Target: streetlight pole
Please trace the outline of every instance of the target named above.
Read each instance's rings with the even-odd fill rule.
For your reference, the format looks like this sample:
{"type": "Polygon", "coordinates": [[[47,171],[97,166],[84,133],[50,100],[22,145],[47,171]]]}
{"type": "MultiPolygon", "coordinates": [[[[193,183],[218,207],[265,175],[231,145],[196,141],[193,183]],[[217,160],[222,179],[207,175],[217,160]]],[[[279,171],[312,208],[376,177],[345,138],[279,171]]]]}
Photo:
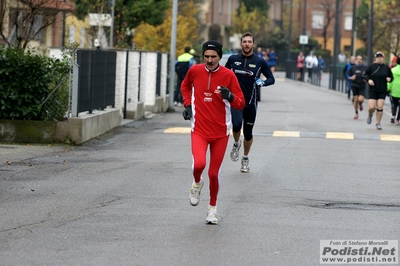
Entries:
{"type": "Polygon", "coordinates": [[[357,14],[356,0],[353,0],[353,6],[352,23],[352,31],[351,48],[351,52],[354,57],[356,54],[356,12],[357,14]]]}
{"type": "Polygon", "coordinates": [[[169,109],[172,110],[173,108],[175,80],[175,71],[176,49],[176,42],[177,22],[178,0],[173,0],[172,15],[171,35],[170,52],[170,62],[169,79],[170,77],[169,83],[169,87],[170,105],[169,109]]]}
{"type": "Polygon", "coordinates": [[[291,49],[292,31],[292,8],[293,0],[290,0],[290,7],[289,24],[288,41],[287,39],[288,45],[287,59],[286,74],[286,78],[291,78],[292,67],[291,66],[291,49]]]}
{"type": "Polygon", "coordinates": [[[339,8],[340,6],[339,1],[341,0],[336,0],[336,11],[335,15],[334,34],[334,45],[333,49],[334,55],[333,53],[332,68],[332,72],[331,89],[336,90],[337,69],[337,65],[338,49],[340,44],[339,41],[339,8]]]}
{"type": "MultiPolygon", "coordinates": [[[[304,11],[303,18],[303,35],[306,35],[306,16],[307,12],[306,14],[307,6],[307,0],[304,0],[304,8],[303,13],[304,11]]],[[[304,55],[305,53],[305,46],[306,45],[302,44],[302,51],[304,55]]]]}
{"type": "Polygon", "coordinates": [[[113,48],[113,40],[114,36],[113,38],[114,28],[114,20],[115,4],[115,0],[110,0],[112,1],[111,8],[111,18],[110,35],[110,48],[113,48]]]}
{"type": "Polygon", "coordinates": [[[369,24],[368,41],[368,61],[370,65],[373,61],[373,53],[372,49],[373,43],[372,45],[373,31],[373,14],[374,4],[374,0],[371,0],[370,10],[369,19],[369,24]]]}

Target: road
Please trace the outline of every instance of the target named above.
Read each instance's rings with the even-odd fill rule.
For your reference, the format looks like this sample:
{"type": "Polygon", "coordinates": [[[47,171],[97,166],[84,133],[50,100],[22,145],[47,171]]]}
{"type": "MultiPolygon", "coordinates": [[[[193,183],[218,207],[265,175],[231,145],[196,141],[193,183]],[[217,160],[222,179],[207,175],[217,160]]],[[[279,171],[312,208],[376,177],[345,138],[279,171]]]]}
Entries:
{"type": "Polygon", "coordinates": [[[254,141],[250,156],[250,174],[240,173],[240,162],[233,162],[228,158],[233,139],[230,140],[221,172],[221,184],[218,202],[219,226],[204,225],[209,197],[207,177],[199,206],[193,207],[189,204],[188,193],[192,181],[189,124],[181,115],[184,107],[177,107],[176,112],[157,114],[152,119],[130,122],[80,146],[49,146],[46,152],[34,145],[23,148],[32,152],[7,153],[3,150],[17,149],[15,145],[1,145],[0,186],[0,249],[1,265],[276,265],[320,265],[320,240],[398,240],[400,236],[399,164],[400,126],[391,125],[386,105],[381,132],[366,123],[366,111],[361,112],[358,120],[353,120],[353,108],[346,95],[323,88],[279,78],[274,86],[263,88],[254,134],[254,141]],[[32,153],[37,148],[41,153],[32,153]]]}

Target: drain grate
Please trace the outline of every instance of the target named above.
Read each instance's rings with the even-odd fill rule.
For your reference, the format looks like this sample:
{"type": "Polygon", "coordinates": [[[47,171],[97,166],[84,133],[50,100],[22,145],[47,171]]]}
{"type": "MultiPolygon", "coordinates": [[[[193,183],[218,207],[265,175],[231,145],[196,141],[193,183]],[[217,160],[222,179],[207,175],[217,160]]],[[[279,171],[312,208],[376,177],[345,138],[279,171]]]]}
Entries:
{"type": "Polygon", "coordinates": [[[327,209],[339,209],[358,210],[379,211],[400,211],[400,205],[391,205],[381,204],[361,203],[326,203],[322,204],[315,205],[312,207],[327,209]]]}

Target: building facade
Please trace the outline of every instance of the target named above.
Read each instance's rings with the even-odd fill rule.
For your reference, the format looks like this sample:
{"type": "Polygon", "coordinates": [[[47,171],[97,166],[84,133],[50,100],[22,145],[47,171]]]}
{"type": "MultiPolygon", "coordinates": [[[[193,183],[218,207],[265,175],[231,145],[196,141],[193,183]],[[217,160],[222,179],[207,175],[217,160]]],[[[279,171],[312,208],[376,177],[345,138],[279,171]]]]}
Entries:
{"type": "Polygon", "coordinates": [[[51,47],[62,47],[65,42],[65,19],[67,15],[73,11],[73,3],[69,1],[49,0],[2,0],[0,3],[0,24],[1,30],[5,38],[0,38],[0,45],[14,44],[17,36],[22,36],[24,28],[22,25],[33,23],[31,31],[32,36],[29,36],[29,47],[40,47],[44,48],[51,47]],[[32,35],[37,32],[35,36],[32,35]],[[31,16],[33,20],[30,19],[31,16]]]}
{"type": "Polygon", "coordinates": [[[339,10],[336,9],[336,0],[293,0],[293,15],[292,19],[294,33],[303,34],[305,29],[305,34],[314,39],[316,39],[322,48],[328,50],[333,54],[334,37],[336,18],[336,12],[339,11],[338,29],[340,48],[339,46],[339,51],[344,53],[348,56],[353,55],[357,49],[363,46],[362,42],[356,38],[355,30],[353,33],[353,17],[354,3],[357,10],[362,0],[357,0],[339,1],[339,10]],[[352,39],[354,44],[352,49],[352,39]],[[306,23],[304,25],[304,19],[306,23]]]}
{"type": "MultiPolygon", "coordinates": [[[[232,17],[240,6],[239,0],[207,0],[202,6],[202,11],[203,15],[202,20],[202,27],[201,36],[203,40],[216,39],[222,43],[226,47],[230,47],[234,49],[240,49],[240,36],[236,35],[234,36],[230,36],[229,29],[232,25],[232,17]],[[218,39],[214,36],[219,34],[218,39]],[[216,30],[218,34],[215,33],[216,30]]],[[[265,0],[269,2],[269,17],[272,23],[270,25],[271,28],[282,25],[283,11],[282,5],[283,1],[281,0],[265,0]]]]}

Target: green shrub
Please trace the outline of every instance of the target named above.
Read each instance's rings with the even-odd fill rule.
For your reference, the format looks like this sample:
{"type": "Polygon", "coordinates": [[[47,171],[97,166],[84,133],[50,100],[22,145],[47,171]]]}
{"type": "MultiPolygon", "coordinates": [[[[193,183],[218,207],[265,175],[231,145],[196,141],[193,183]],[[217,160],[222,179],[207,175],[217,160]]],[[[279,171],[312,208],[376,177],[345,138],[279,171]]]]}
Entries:
{"type": "Polygon", "coordinates": [[[31,120],[37,120],[41,121],[50,120],[60,120],[67,110],[68,102],[68,87],[67,85],[69,65],[66,59],[62,60],[33,54],[31,51],[25,52],[22,50],[0,48],[0,119],[31,120]]]}

